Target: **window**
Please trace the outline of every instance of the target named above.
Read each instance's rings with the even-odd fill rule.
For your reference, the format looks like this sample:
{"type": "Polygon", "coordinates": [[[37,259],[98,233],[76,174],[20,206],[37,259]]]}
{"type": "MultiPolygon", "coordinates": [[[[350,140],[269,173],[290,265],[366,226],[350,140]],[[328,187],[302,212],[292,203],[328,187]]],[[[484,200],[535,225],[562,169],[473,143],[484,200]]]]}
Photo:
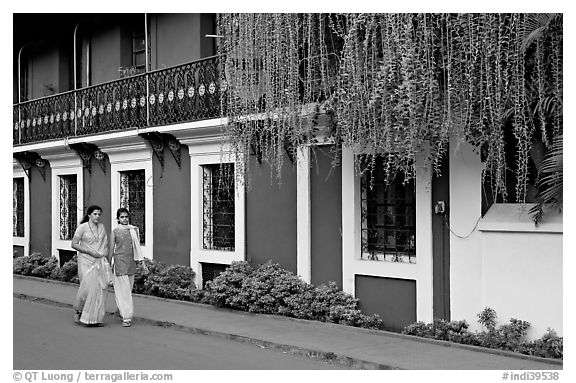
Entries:
{"type": "Polygon", "coordinates": [[[124,171],[120,172],[120,207],[127,208],[130,213],[130,223],[139,228],[140,240],[141,244],[145,244],[145,169],[140,170],[124,171]]]}
{"type": "Polygon", "coordinates": [[[145,34],[143,25],[139,25],[133,29],[132,34],[132,65],[136,68],[141,72],[145,72],[146,58],[146,45],[145,34]]]}
{"type": "Polygon", "coordinates": [[[202,173],[203,184],[202,188],[203,196],[203,224],[203,249],[233,251],[235,251],[235,191],[234,164],[214,164],[202,166],[203,175],[202,173]]]}
{"type": "Polygon", "coordinates": [[[60,217],[60,240],[71,240],[77,226],[77,179],[76,175],[64,175],[59,176],[60,184],[60,205],[59,209],[60,217]]]}
{"type": "Polygon", "coordinates": [[[391,183],[386,184],[383,162],[379,158],[373,171],[367,171],[362,177],[361,183],[362,193],[361,206],[362,228],[362,259],[397,262],[415,263],[416,259],[415,243],[416,239],[415,214],[415,187],[414,180],[404,183],[404,174],[398,174],[391,183]]]}
{"type": "Polygon", "coordinates": [[[13,178],[13,237],[24,237],[24,179],[23,177],[13,178]]]}

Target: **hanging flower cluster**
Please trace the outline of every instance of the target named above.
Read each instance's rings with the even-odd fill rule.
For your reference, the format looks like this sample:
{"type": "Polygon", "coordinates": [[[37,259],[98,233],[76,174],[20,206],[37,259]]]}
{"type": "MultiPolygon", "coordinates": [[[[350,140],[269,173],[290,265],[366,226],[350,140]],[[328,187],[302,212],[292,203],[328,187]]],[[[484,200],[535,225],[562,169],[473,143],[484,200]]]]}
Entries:
{"type": "Polygon", "coordinates": [[[334,142],[351,148],[361,159],[383,157],[388,179],[402,170],[407,178],[414,177],[415,156],[420,152],[438,173],[441,158],[445,155],[449,137],[454,136],[479,148],[486,163],[486,173],[493,183],[496,192],[506,199],[506,140],[513,136],[515,150],[516,198],[521,202],[525,199],[530,153],[536,140],[546,147],[562,132],[562,15],[502,14],[221,14],[218,20],[219,46],[229,91],[224,101],[230,122],[229,136],[238,154],[257,152],[280,169],[285,152],[301,145],[313,143],[319,110],[332,117],[330,135],[334,142]]]}

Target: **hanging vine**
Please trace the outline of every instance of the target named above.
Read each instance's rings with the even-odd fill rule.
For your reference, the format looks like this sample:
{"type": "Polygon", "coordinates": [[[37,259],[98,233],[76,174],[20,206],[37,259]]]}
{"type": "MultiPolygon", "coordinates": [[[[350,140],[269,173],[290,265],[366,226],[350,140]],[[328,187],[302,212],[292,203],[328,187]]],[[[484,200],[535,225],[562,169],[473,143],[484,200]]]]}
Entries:
{"type": "Polygon", "coordinates": [[[486,165],[484,174],[491,182],[494,195],[507,199],[507,156],[506,137],[514,137],[516,200],[524,202],[527,191],[530,151],[536,140],[547,146],[562,132],[562,15],[502,14],[221,14],[218,19],[219,49],[229,90],[225,102],[230,125],[227,133],[239,160],[248,161],[248,152],[257,153],[280,173],[286,150],[293,150],[301,145],[314,143],[318,113],[323,112],[332,117],[329,135],[334,142],[351,148],[357,158],[369,159],[368,163],[374,165],[376,156],[384,158],[386,177],[390,180],[401,170],[407,179],[414,177],[415,157],[419,155],[438,172],[451,135],[480,149],[486,165]]]}

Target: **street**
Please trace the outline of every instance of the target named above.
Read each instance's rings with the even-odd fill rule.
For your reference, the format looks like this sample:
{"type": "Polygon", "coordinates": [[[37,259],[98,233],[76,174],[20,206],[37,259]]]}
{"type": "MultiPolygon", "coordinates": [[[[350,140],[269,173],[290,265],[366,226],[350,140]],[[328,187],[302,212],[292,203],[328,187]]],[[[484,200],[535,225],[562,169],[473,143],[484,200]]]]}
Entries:
{"type": "Polygon", "coordinates": [[[145,323],[135,322],[131,328],[124,328],[118,318],[105,317],[105,328],[88,328],[73,323],[73,310],[43,303],[24,300],[14,298],[13,303],[13,369],[18,370],[63,370],[67,369],[84,370],[194,370],[198,369],[209,370],[312,370],[345,369],[341,366],[336,366],[300,356],[285,354],[280,351],[261,348],[256,345],[231,341],[213,336],[197,335],[169,328],[164,328],[145,323]]]}

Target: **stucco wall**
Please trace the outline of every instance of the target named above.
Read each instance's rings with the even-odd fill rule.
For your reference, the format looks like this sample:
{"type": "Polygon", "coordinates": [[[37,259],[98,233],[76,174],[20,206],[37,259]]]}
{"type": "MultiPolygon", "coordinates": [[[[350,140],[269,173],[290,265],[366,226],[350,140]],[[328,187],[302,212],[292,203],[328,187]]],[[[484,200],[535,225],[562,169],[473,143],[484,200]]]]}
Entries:
{"type": "Polygon", "coordinates": [[[185,63],[215,54],[214,42],[214,38],[206,38],[205,34],[215,34],[215,26],[214,21],[216,17],[212,14],[157,14],[155,15],[150,15],[151,43],[151,55],[152,69],[159,69],[185,63]]]}
{"type": "Polygon", "coordinates": [[[250,156],[249,185],[246,196],[246,259],[255,267],[270,260],[281,265],[281,267],[297,274],[296,233],[296,172],[289,158],[285,155],[282,171],[282,178],[280,182],[271,173],[269,165],[265,163],[260,164],[256,161],[255,156],[250,156]]]}
{"type": "Polygon", "coordinates": [[[164,167],[163,171],[157,158],[153,156],[154,198],[154,234],[153,247],[154,259],[169,264],[190,265],[190,174],[190,160],[187,147],[183,144],[180,148],[181,169],[167,147],[164,150],[164,167]]]}
{"type": "Polygon", "coordinates": [[[532,324],[528,332],[528,338],[540,338],[548,327],[555,329],[561,336],[563,332],[563,323],[562,319],[563,309],[563,284],[562,217],[551,211],[546,217],[548,220],[537,227],[532,223],[528,212],[530,205],[524,206],[518,204],[494,204],[489,210],[479,226],[481,234],[482,269],[482,297],[483,307],[492,307],[498,315],[499,325],[508,322],[510,318],[525,320],[532,324]]]}
{"type": "Polygon", "coordinates": [[[450,304],[451,320],[458,320],[466,319],[473,329],[478,328],[476,315],[483,309],[481,280],[482,261],[480,245],[480,234],[475,226],[481,215],[481,177],[482,165],[479,154],[474,152],[472,146],[463,143],[459,145],[454,141],[450,142],[450,229],[450,304]]]}
{"type": "Polygon", "coordinates": [[[342,169],[339,165],[333,169],[332,164],[334,153],[331,154],[332,146],[315,147],[310,156],[311,167],[310,172],[311,245],[311,282],[315,285],[332,281],[336,282],[339,288],[342,288],[342,188],[342,169]]]}
{"type": "Polygon", "coordinates": [[[51,186],[51,170],[48,164],[46,166],[46,178],[45,182],[36,167],[32,167],[30,182],[30,254],[39,252],[46,256],[55,255],[51,253],[52,249],[52,243],[51,232],[52,228],[51,219],[51,201],[52,197],[51,186]]]}
{"type": "Polygon", "coordinates": [[[513,204],[494,204],[481,219],[481,173],[483,165],[471,146],[466,144],[458,145],[452,142],[450,154],[450,284],[450,307],[452,320],[467,320],[471,330],[483,330],[477,322],[477,314],[487,307],[497,310],[499,324],[507,323],[511,317],[532,323],[528,335],[529,339],[540,338],[549,326],[562,335],[562,216],[548,214],[548,222],[536,227],[527,212],[531,207],[513,204]]]}
{"type": "MultiPolygon", "coordinates": [[[[85,200],[84,205],[86,208],[92,205],[96,205],[103,208],[101,221],[105,226],[108,232],[113,227],[112,223],[116,224],[115,215],[116,211],[111,211],[110,166],[108,158],[104,161],[106,172],[101,168],[98,161],[91,157],[91,175],[85,167],[83,171],[84,195],[85,200]]],[[[78,212],[78,223],[82,218],[85,212],[78,212]]]]}

